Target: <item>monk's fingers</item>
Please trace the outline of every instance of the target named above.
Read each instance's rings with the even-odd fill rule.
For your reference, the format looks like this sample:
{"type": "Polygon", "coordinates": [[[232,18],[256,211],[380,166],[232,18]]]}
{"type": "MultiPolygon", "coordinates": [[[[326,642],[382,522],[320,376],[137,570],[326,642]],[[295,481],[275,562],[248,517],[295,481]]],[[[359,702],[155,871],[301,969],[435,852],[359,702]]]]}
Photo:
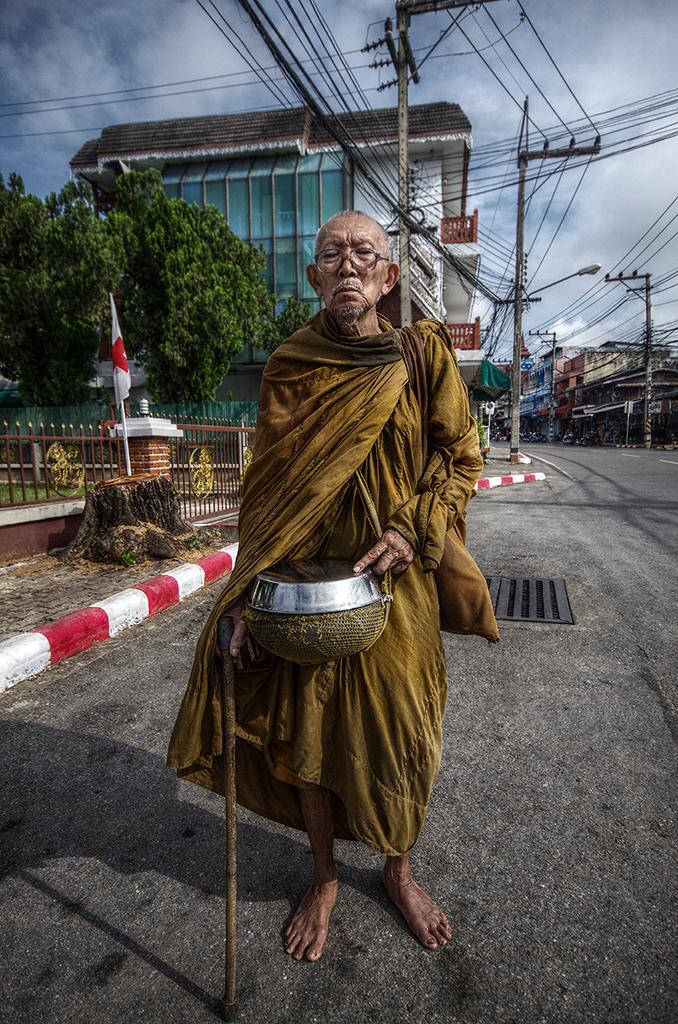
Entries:
{"type": "Polygon", "coordinates": [[[376,573],[382,574],[389,569],[396,575],[403,573],[414,560],[416,553],[407,540],[395,530],[387,530],[381,540],[387,544],[386,548],[373,568],[376,573]]]}
{"type": "Polygon", "coordinates": [[[353,567],[353,573],[360,573],[369,567],[373,567],[387,549],[387,545],[383,542],[379,540],[368,552],[367,551],[353,567]]]}
{"type": "Polygon", "coordinates": [[[414,559],[409,557],[405,557],[401,556],[399,559],[395,559],[389,567],[394,575],[400,575],[406,570],[414,559]]]}
{"type": "Polygon", "coordinates": [[[389,569],[397,575],[403,572],[409,566],[416,556],[416,552],[405,538],[395,530],[387,529],[381,538],[355,565],[353,571],[360,572],[369,566],[379,575],[383,575],[389,569]]]}
{"type": "Polygon", "coordinates": [[[234,661],[239,657],[240,650],[248,636],[247,622],[243,617],[235,621],[233,633],[230,644],[230,653],[234,661]]]}

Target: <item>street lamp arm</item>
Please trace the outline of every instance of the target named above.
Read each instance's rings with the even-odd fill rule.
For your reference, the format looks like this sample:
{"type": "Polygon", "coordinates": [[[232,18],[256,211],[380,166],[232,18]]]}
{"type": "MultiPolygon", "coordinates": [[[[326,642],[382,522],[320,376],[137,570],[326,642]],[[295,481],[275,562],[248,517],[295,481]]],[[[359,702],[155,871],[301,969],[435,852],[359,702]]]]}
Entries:
{"type": "Polygon", "coordinates": [[[576,276],[589,275],[595,275],[601,268],[601,264],[595,263],[557,280],[538,289],[534,290],[533,294],[537,293],[576,276]]]}

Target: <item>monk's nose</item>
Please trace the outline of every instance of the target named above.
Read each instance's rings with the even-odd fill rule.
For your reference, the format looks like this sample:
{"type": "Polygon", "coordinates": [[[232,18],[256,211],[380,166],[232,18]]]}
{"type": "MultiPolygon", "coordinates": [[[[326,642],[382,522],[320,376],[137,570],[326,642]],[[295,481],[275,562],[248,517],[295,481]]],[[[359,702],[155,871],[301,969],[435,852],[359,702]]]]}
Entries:
{"type": "Polygon", "coordinates": [[[354,276],[358,276],[356,269],[348,256],[345,256],[338,270],[341,277],[354,276]]]}

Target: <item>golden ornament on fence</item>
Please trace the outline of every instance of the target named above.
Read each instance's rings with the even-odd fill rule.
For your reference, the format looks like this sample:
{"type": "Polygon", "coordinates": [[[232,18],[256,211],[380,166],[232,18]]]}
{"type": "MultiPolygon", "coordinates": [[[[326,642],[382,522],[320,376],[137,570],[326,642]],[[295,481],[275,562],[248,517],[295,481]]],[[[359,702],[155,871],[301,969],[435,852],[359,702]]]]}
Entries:
{"type": "Polygon", "coordinates": [[[192,491],[195,497],[199,499],[206,498],[212,491],[214,479],[214,470],[212,452],[209,448],[202,447],[191,450],[189,457],[189,473],[192,491]]]}
{"type": "Polygon", "coordinates": [[[83,486],[85,478],[85,468],[81,452],[75,444],[56,441],[48,449],[46,455],[46,467],[49,474],[50,485],[59,495],[70,496],[78,492],[83,486]]]}

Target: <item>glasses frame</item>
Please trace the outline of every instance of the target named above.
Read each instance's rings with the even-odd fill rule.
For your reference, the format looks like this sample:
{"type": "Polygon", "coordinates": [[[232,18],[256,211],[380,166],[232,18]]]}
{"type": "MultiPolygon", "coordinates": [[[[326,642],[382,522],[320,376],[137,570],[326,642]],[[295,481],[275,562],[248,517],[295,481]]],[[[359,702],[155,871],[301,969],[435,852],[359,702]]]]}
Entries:
{"type": "Polygon", "coordinates": [[[354,269],[360,273],[369,273],[376,269],[379,261],[382,260],[389,262],[389,257],[378,252],[369,246],[363,245],[348,248],[330,247],[321,250],[315,254],[315,266],[319,273],[334,273],[341,266],[345,259],[348,259],[354,269]],[[317,261],[319,257],[328,252],[340,252],[342,257],[335,267],[331,269],[325,270],[318,265],[317,261]],[[373,253],[374,259],[374,263],[368,267],[355,263],[353,257],[357,249],[368,249],[373,253]]]}

